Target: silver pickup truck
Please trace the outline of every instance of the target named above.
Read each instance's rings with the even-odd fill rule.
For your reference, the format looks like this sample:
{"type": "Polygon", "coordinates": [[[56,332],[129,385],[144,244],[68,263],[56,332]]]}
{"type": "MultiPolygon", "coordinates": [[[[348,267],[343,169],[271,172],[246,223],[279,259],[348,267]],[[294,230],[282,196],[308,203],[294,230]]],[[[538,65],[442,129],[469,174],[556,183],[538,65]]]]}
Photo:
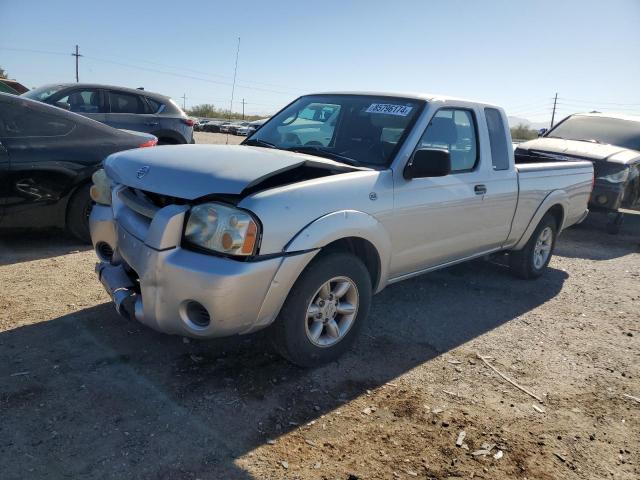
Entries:
{"type": "Polygon", "coordinates": [[[100,261],[95,270],[120,313],[163,332],[198,338],[246,334],[267,327],[279,351],[296,365],[311,366],[335,359],[349,348],[367,316],[372,296],[390,284],[463,261],[499,252],[507,253],[513,272],[523,278],[539,277],[549,263],[558,233],[585,218],[593,181],[593,167],[590,162],[532,163],[516,167],[505,112],[493,105],[434,96],[379,93],[332,93],[303,96],[293,101],[239,146],[206,145],[170,146],[121,152],[110,156],[95,176],[91,194],[96,203],[90,218],[92,240],[100,261]]]}

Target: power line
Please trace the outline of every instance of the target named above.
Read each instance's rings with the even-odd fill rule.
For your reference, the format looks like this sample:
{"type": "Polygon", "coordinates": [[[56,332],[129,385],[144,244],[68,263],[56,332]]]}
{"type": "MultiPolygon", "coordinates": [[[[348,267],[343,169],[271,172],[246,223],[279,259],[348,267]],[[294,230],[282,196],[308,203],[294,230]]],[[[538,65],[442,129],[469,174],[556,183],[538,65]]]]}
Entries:
{"type": "Polygon", "coordinates": [[[583,100],[564,97],[560,97],[560,100],[565,100],[574,103],[585,103],[589,104],[608,105],[631,106],[636,106],[640,107],[640,103],[625,103],[611,102],[607,102],[587,100],[583,100]]]}
{"type": "MultiPolygon", "coordinates": [[[[218,81],[207,78],[156,69],[100,57],[81,55],[88,59],[95,61],[107,63],[135,69],[157,73],[206,82],[214,84],[232,86],[231,82],[218,81]]],[[[69,55],[65,53],[52,51],[9,47],[0,47],[0,50],[3,50],[52,55],[69,55]]],[[[292,93],[283,91],[264,88],[241,84],[239,83],[237,87],[243,89],[259,91],[283,95],[292,95],[292,93]]],[[[232,79],[232,77],[178,67],[174,67],[154,62],[144,61],[142,62],[179,70],[198,72],[203,75],[207,75],[224,78],[232,79]]],[[[252,83],[280,87],[292,90],[304,91],[300,88],[279,86],[251,80],[247,79],[238,79],[239,82],[252,83]]]]}

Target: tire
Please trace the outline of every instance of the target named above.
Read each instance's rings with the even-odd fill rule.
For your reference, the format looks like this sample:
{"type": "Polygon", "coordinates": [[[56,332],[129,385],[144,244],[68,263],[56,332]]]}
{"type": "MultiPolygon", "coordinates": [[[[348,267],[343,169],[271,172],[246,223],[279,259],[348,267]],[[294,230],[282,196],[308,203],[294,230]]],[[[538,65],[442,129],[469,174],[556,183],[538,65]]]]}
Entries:
{"type": "Polygon", "coordinates": [[[619,212],[614,215],[610,216],[609,220],[606,226],[606,232],[612,235],[616,235],[620,233],[621,227],[624,221],[624,214],[619,212]]]}
{"type": "Polygon", "coordinates": [[[66,222],[66,228],[71,234],[83,243],[90,244],[91,240],[89,228],[89,215],[93,206],[93,202],[90,197],[89,192],[91,185],[85,184],[77,189],[70,199],[67,207],[66,222]]]}
{"type": "Polygon", "coordinates": [[[516,276],[525,279],[532,279],[540,277],[544,272],[552,257],[557,235],[557,226],[555,218],[548,212],[542,219],[538,225],[523,249],[510,252],[509,259],[510,268],[516,276]],[[540,247],[542,246],[547,247],[546,253],[542,253],[540,247]],[[540,240],[541,244],[537,244],[540,240]]]}
{"type": "Polygon", "coordinates": [[[368,314],[372,295],[372,282],[368,271],[363,262],[352,254],[337,252],[319,255],[303,272],[294,285],[287,298],[278,317],[271,328],[270,335],[275,348],[281,355],[292,363],[302,367],[314,367],[333,361],[350,349],[368,314]],[[332,280],[331,292],[333,299],[322,287],[332,280]],[[317,311],[313,317],[309,317],[309,311],[317,311]],[[327,299],[322,307],[323,298],[327,299]],[[340,313],[340,305],[344,311],[340,313]]]}

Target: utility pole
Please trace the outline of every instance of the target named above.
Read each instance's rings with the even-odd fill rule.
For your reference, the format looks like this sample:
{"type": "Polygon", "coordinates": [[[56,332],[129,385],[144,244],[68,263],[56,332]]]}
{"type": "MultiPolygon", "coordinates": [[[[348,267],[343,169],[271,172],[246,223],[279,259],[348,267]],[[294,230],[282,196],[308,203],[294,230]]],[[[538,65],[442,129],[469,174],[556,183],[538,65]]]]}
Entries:
{"type": "Polygon", "coordinates": [[[79,57],[81,57],[84,55],[79,54],[79,46],[75,44],[75,53],[70,54],[75,57],[76,82],[78,83],[79,81],[79,57]]]}
{"type": "Polygon", "coordinates": [[[245,117],[245,101],[243,97],[242,102],[242,118],[244,121],[245,117]]]}
{"type": "Polygon", "coordinates": [[[185,92],[181,98],[183,99],[183,110],[186,110],[186,94],[185,92]]]}
{"type": "Polygon", "coordinates": [[[550,129],[553,128],[555,115],[556,111],[556,107],[557,103],[558,94],[556,91],[555,95],[553,109],[551,122],[550,127],[550,129]]]}

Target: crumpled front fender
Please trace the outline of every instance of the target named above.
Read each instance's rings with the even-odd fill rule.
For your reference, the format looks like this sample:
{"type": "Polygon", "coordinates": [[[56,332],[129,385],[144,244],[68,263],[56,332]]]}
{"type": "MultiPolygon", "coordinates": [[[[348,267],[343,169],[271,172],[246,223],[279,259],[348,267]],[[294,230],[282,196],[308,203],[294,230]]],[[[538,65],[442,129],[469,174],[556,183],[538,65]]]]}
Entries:
{"type": "Polygon", "coordinates": [[[325,215],[313,221],[294,236],[284,248],[286,253],[319,249],[337,240],[353,237],[364,239],[373,245],[378,254],[380,262],[380,272],[378,284],[374,286],[374,293],[383,289],[387,282],[390,259],[391,245],[391,240],[388,233],[382,224],[374,217],[361,211],[351,210],[342,210],[325,215]]]}

